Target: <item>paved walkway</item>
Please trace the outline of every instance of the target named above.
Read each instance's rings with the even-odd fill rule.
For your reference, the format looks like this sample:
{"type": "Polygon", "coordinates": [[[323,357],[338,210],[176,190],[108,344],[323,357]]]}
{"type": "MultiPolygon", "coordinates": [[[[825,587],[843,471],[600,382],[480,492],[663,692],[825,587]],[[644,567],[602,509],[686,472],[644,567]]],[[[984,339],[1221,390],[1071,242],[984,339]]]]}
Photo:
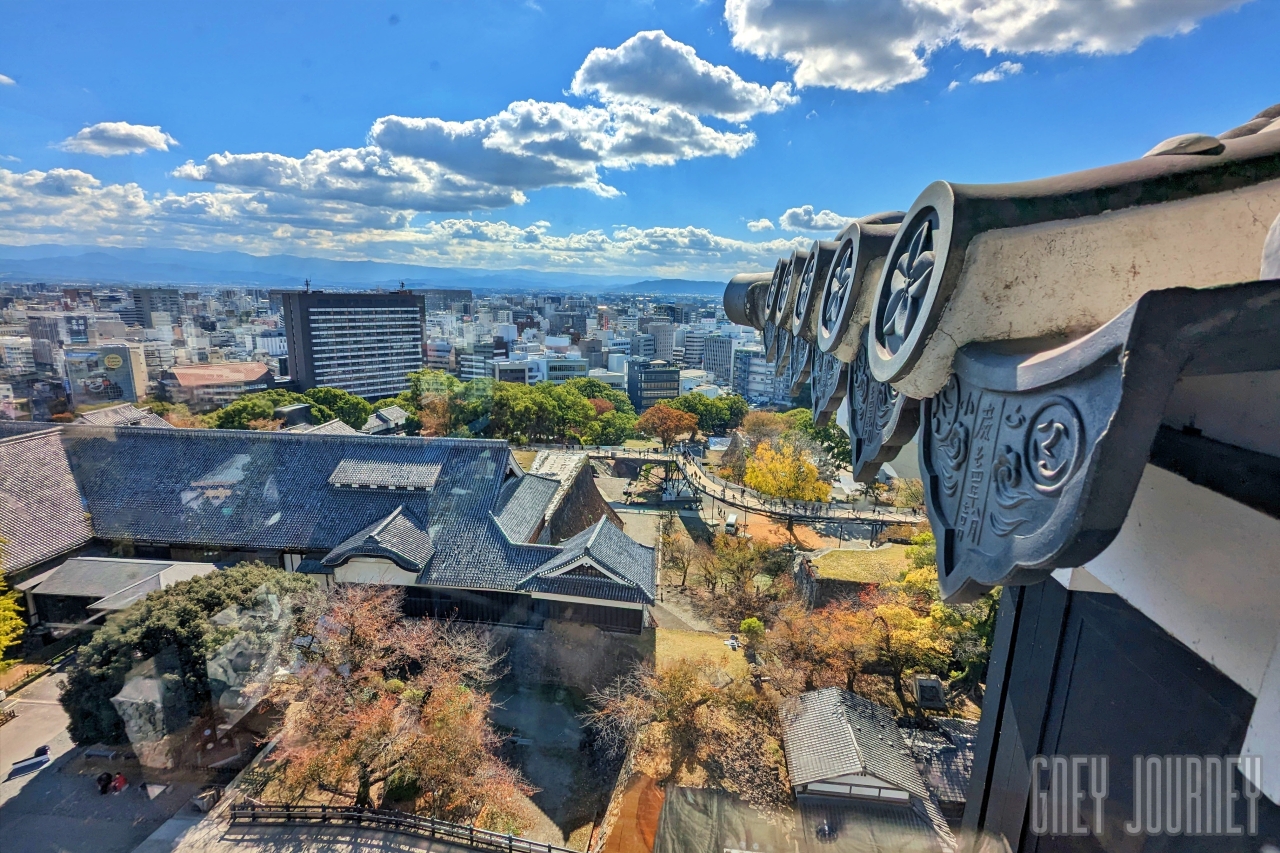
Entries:
{"type": "MultiPolygon", "coordinates": [[[[0,782],[0,852],[23,853],[128,853],[181,808],[198,786],[176,784],[155,800],[148,800],[135,785],[118,796],[101,796],[94,785],[94,772],[83,766],[66,730],[68,719],[58,700],[59,687],[66,677],[58,673],[39,678],[4,705],[17,711],[18,717],[0,728],[0,779],[6,779],[14,762],[31,756],[38,746],[49,745],[51,762],[35,772],[0,782]]],[[[135,770],[125,767],[126,775],[136,782],[135,770]]]]}

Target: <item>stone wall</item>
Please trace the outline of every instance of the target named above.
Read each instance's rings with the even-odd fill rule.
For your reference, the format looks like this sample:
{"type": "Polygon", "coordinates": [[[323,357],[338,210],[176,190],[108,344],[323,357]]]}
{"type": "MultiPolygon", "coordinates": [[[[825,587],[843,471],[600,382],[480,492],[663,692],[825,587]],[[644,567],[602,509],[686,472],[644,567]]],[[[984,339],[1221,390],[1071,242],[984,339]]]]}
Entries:
{"type": "Polygon", "coordinates": [[[621,519],[600,493],[594,482],[593,468],[583,456],[583,463],[577,470],[566,494],[549,521],[551,543],[558,543],[589,527],[603,516],[607,516],[621,530],[623,526],[621,519]]]}
{"type": "Polygon", "coordinates": [[[638,636],[607,632],[593,626],[548,619],[541,631],[500,626],[491,629],[498,648],[507,653],[504,662],[513,676],[525,683],[543,683],[569,686],[587,693],[604,686],[642,661],[653,662],[654,644],[654,629],[646,629],[638,636]]]}

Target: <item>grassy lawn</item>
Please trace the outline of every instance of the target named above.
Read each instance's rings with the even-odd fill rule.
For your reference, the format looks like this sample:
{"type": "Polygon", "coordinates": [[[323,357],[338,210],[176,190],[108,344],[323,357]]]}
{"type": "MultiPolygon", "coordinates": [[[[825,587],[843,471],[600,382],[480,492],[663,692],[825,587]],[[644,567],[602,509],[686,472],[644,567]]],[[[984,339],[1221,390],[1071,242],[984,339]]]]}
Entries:
{"type": "Polygon", "coordinates": [[[905,553],[907,545],[892,544],[886,547],[870,551],[856,550],[834,550],[818,558],[815,564],[820,577],[835,580],[869,583],[880,583],[897,579],[910,565],[905,553]]]}
{"type": "Polygon", "coordinates": [[[733,678],[745,678],[749,676],[749,670],[742,651],[731,651],[724,643],[729,635],[658,628],[655,631],[655,651],[656,665],[660,668],[681,659],[695,660],[705,658],[717,662],[733,678]]]}
{"type": "Polygon", "coordinates": [[[648,449],[661,450],[662,446],[660,441],[655,439],[630,439],[623,442],[623,447],[631,449],[648,449]]]}
{"type": "Polygon", "coordinates": [[[533,450],[513,450],[512,452],[517,462],[523,470],[528,471],[532,466],[537,455],[537,451],[533,450]]]}

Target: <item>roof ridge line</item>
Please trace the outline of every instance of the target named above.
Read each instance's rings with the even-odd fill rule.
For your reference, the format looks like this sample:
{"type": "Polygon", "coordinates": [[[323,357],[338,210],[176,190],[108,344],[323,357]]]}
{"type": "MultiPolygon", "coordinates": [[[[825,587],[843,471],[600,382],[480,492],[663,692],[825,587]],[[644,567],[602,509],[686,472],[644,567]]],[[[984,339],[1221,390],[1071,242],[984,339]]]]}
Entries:
{"type": "Polygon", "coordinates": [[[368,536],[373,537],[379,536],[393,520],[404,512],[405,508],[404,504],[399,504],[395,509],[381,520],[375,528],[368,536]]]}

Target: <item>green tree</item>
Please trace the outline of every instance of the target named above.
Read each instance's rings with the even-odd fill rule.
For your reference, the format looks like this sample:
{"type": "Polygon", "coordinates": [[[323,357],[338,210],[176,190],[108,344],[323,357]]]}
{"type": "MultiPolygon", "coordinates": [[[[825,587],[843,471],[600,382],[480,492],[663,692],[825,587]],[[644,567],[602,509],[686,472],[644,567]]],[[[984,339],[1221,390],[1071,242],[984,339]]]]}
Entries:
{"type": "Polygon", "coordinates": [[[325,387],[318,387],[304,392],[304,397],[332,411],[339,420],[353,429],[360,430],[374,411],[374,407],[362,398],[340,389],[325,387]]]}
{"type": "Polygon", "coordinates": [[[738,426],[742,421],[748,410],[746,401],[738,395],[728,395],[712,398],[696,392],[691,392],[668,402],[671,407],[693,414],[698,418],[698,429],[705,434],[720,433],[738,426]]]}
{"type": "Polygon", "coordinates": [[[207,416],[212,428],[250,430],[249,422],[257,420],[272,420],[276,407],[300,403],[311,405],[312,419],[318,423],[323,423],[336,417],[331,409],[301,394],[278,389],[269,390],[246,395],[207,416]]]}
{"type": "Polygon", "coordinates": [[[113,616],[77,652],[74,663],[70,666],[60,700],[68,715],[70,736],[77,744],[124,743],[126,736],[124,725],[109,699],[121,691],[130,670],[140,661],[162,654],[176,656],[178,671],[167,675],[175,690],[176,700],[196,714],[207,706],[211,698],[207,664],[208,655],[230,639],[234,630],[216,625],[210,618],[231,606],[253,606],[264,588],[281,596],[311,588],[310,577],[251,562],[192,579],[153,593],[113,616]]]}
{"type": "Polygon", "coordinates": [[[589,423],[583,433],[583,442],[589,445],[618,446],[637,435],[636,425],[638,420],[635,415],[616,410],[605,412],[589,423]]]}
{"type": "Polygon", "coordinates": [[[615,410],[634,415],[635,410],[630,400],[626,394],[599,380],[591,377],[580,377],[566,381],[563,385],[577,391],[586,399],[596,398],[603,399],[613,403],[615,410]]]}
{"type": "Polygon", "coordinates": [[[407,375],[410,385],[409,393],[415,404],[411,407],[416,410],[425,397],[435,395],[451,396],[461,388],[462,383],[455,377],[442,370],[425,370],[412,372],[407,375]]]}

